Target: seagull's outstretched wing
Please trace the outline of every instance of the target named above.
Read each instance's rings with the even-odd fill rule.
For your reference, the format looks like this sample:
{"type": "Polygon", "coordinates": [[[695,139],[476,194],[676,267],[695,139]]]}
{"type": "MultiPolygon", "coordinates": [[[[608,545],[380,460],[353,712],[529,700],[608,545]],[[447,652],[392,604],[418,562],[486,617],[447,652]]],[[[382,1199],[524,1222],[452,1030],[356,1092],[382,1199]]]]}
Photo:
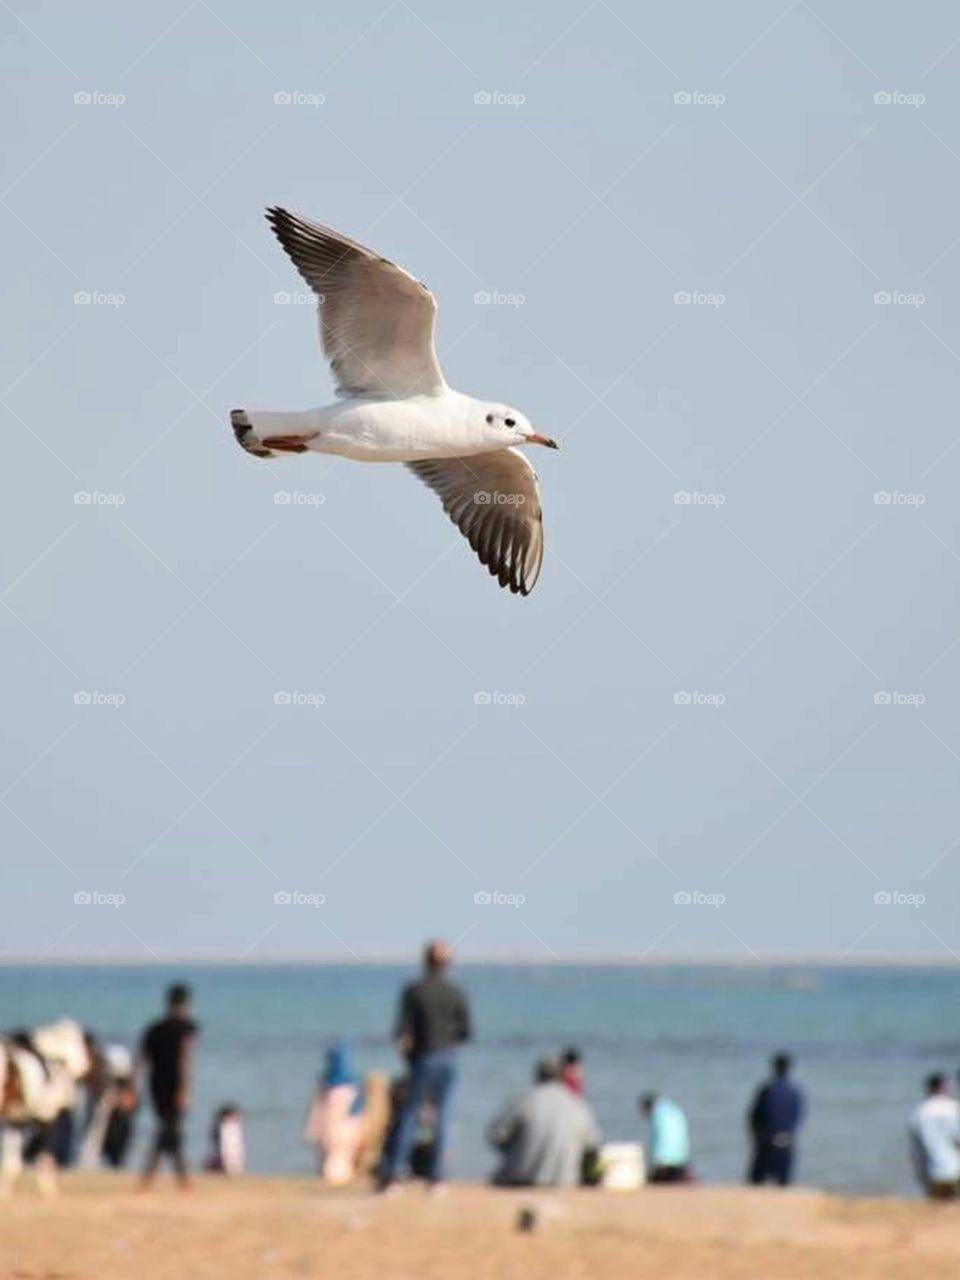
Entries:
{"type": "Polygon", "coordinates": [[[481,561],[498,580],[502,587],[509,587],[512,592],[528,595],[537,581],[543,557],[542,512],[537,474],[523,453],[512,448],[465,457],[437,458],[406,464],[441,498],[444,509],[469,542],[481,561]]]}
{"type": "Polygon", "coordinates": [[[281,208],[270,208],[266,214],[274,232],[307,284],[318,296],[322,348],[331,365],[340,395],[396,398],[441,392],[446,385],[437,359],[434,343],[436,302],[429,290],[403,269],[332,230],[281,208]]]}

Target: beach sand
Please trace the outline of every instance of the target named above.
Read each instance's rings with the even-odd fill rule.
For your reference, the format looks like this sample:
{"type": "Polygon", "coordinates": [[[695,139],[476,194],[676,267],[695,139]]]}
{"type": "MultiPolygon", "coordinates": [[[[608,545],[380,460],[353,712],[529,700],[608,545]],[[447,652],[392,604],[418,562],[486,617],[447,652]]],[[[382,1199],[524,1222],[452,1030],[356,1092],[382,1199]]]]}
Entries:
{"type": "Polygon", "coordinates": [[[140,1196],[127,1176],[68,1175],[56,1200],[41,1200],[27,1177],[0,1207],[0,1278],[6,1280],[257,1280],[313,1277],[343,1280],[474,1280],[726,1280],[767,1277],[777,1280],[896,1280],[906,1276],[951,1280],[960,1272],[960,1205],[934,1205],[888,1200],[843,1200],[801,1188],[787,1192],[733,1188],[657,1188],[635,1193],[571,1192],[499,1192],[473,1185],[454,1185],[443,1198],[429,1198],[417,1187],[388,1200],[357,1191],[330,1192],[304,1180],[204,1178],[185,1195],[167,1184],[140,1196]],[[515,1229],[517,1214],[527,1206],[537,1213],[537,1230],[523,1235],[515,1229]]]}

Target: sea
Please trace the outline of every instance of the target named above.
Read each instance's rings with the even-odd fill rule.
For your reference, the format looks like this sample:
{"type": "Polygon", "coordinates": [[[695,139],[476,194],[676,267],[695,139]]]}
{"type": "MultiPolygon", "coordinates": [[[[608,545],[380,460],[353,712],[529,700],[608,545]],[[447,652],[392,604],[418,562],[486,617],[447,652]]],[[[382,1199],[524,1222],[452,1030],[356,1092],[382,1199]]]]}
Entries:
{"type": "MultiPolygon", "coordinates": [[[[793,965],[556,965],[469,964],[455,972],[473,1002],[475,1041],[462,1051],[450,1156],[451,1176],[484,1180],[493,1165],[484,1130],[497,1109],[526,1086],[535,1060],[573,1045],[583,1053],[588,1097],[607,1140],[643,1140],[636,1098],[647,1090],[667,1094],[681,1104],[689,1116],[696,1174],[707,1183],[742,1182],[747,1158],[746,1108],[774,1050],[793,1053],[796,1078],[808,1095],[809,1115],[799,1143],[799,1182],[847,1194],[916,1194],[905,1133],[908,1116],[930,1071],[956,1072],[960,1063],[958,976],[949,968],[793,965]]],[[[0,965],[0,1027],[11,1029],[70,1015],[107,1041],[134,1047],[143,1026],[160,1011],[164,986],[175,979],[193,986],[195,1017],[201,1027],[189,1128],[191,1157],[202,1160],[211,1114],[224,1101],[238,1102],[245,1112],[250,1172],[299,1175],[312,1170],[312,1151],[301,1141],[305,1115],[325,1048],[338,1039],[349,1047],[359,1070],[399,1071],[390,1036],[398,990],[414,973],[405,967],[369,964],[337,965],[20,965],[0,965]]],[[[145,1108],[138,1116],[134,1161],[139,1160],[152,1124],[145,1108]]]]}

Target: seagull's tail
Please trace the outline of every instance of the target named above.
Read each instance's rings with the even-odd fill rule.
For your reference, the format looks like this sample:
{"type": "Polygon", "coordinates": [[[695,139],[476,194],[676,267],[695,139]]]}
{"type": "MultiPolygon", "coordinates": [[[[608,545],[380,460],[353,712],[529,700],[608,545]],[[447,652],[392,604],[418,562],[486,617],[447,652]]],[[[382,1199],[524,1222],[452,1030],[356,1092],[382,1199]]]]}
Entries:
{"type": "Polygon", "coordinates": [[[236,438],[241,447],[250,454],[262,458],[269,458],[276,456],[268,449],[263,447],[262,443],[255,431],[249,415],[244,409],[233,409],[230,414],[231,423],[236,438]]]}
{"type": "Polygon", "coordinates": [[[261,411],[254,413],[240,409],[231,411],[231,423],[238,442],[244,450],[260,458],[272,458],[285,453],[302,453],[307,451],[319,436],[315,413],[288,413],[261,411]]]}

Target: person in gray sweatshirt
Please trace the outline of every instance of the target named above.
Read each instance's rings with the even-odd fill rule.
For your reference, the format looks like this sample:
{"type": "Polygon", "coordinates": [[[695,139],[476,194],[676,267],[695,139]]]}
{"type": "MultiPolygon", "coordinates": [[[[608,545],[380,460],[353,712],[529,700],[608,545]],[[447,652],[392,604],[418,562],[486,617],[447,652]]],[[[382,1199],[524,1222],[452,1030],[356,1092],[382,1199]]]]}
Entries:
{"type": "Polygon", "coordinates": [[[493,1120],[488,1129],[488,1141],[500,1154],[500,1163],[492,1178],[494,1185],[567,1187],[579,1185],[584,1154],[599,1144],[599,1132],[590,1106],[563,1083],[561,1063],[547,1058],[536,1065],[533,1088],[510,1104],[493,1120]]]}

